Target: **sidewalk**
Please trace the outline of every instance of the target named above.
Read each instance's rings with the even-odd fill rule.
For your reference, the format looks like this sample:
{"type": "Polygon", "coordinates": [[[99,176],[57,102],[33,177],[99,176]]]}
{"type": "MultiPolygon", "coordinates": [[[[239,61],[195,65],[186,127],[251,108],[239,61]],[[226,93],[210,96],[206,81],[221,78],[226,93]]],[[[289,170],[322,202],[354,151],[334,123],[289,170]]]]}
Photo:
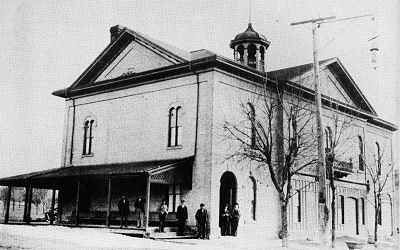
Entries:
{"type": "MultiPolygon", "coordinates": [[[[153,249],[175,249],[179,250],[188,249],[198,250],[202,249],[219,250],[225,249],[234,250],[278,249],[282,249],[280,239],[255,238],[235,237],[228,236],[209,240],[187,239],[165,240],[154,240],[142,238],[138,238],[115,234],[94,228],[72,228],[61,226],[41,226],[19,225],[8,225],[0,224],[0,249],[77,249],[144,249],[148,250],[153,249]]],[[[315,250],[319,248],[318,242],[308,241],[301,239],[290,239],[288,250],[315,250]]],[[[394,241],[385,240],[378,243],[379,249],[397,249],[394,241]]],[[[345,243],[339,239],[335,249],[341,250],[347,249],[345,243]]],[[[362,249],[377,249],[372,245],[367,245],[362,249]]]]}

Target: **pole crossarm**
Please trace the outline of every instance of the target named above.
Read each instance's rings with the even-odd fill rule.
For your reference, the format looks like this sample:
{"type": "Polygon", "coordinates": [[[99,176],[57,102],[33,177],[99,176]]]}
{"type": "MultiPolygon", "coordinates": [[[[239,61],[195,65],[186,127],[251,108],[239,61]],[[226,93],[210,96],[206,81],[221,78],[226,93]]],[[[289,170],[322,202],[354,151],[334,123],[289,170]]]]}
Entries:
{"type": "Polygon", "coordinates": [[[304,24],[309,23],[321,23],[326,20],[331,20],[336,18],[335,16],[332,16],[323,18],[312,19],[308,20],[299,22],[291,23],[292,26],[304,24]]]}

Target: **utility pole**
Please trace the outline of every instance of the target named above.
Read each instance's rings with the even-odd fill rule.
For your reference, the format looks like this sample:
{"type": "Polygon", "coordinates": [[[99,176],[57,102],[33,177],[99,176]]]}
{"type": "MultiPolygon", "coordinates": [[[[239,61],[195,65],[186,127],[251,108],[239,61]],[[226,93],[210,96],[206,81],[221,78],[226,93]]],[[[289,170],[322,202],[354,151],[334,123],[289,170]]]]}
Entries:
{"type": "Polygon", "coordinates": [[[314,78],[315,76],[314,83],[315,92],[316,114],[317,130],[318,142],[318,174],[319,184],[318,207],[319,234],[320,240],[320,245],[321,249],[325,249],[326,245],[326,237],[327,213],[325,185],[326,181],[326,174],[324,142],[324,134],[322,122],[321,113],[322,108],[321,99],[319,73],[318,45],[317,34],[318,29],[322,23],[327,23],[347,20],[359,18],[364,17],[373,16],[370,14],[366,15],[363,15],[346,18],[339,19],[335,19],[335,16],[314,19],[293,23],[291,23],[292,26],[311,23],[312,25],[313,44],[314,78]]]}
{"type": "Polygon", "coordinates": [[[318,207],[318,218],[320,245],[321,249],[325,249],[326,245],[326,233],[327,217],[326,194],[325,190],[326,176],[325,158],[324,141],[324,134],[321,115],[322,108],[320,88],[319,69],[318,49],[317,30],[322,22],[328,20],[334,19],[336,17],[331,17],[321,18],[304,21],[290,24],[293,26],[303,24],[312,23],[313,44],[314,78],[315,97],[316,109],[317,136],[318,138],[318,176],[319,184],[318,207]]]}

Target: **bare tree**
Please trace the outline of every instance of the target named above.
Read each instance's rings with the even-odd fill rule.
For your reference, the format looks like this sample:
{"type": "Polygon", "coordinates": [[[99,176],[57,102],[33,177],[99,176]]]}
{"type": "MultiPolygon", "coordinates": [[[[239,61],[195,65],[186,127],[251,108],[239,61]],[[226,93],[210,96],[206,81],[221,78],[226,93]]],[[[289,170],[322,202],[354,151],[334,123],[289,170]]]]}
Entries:
{"type": "Polygon", "coordinates": [[[34,189],[33,193],[32,194],[32,202],[36,207],[36,214],[38,214],[38,209],[40,204],[44,201],[47,195],[47,191],[49,190],[43,189],[34,189]]]}
{"type": "Polygon", "coordinates": [[[369,150],[374,151],[373,158],[369,159],[368,161],[364,161],[365,167],[368,177],[368,181],[371,187],[372,185],[373,197],[373,201],[367,200],[374,206],[374,241],[376,245],[378,236],[378,224],[382,224],[381,217],[382,219],[382,200],[383,196],[389,194],[391,191],[389,186],[388,188],[388,181],[390,181],[393,168],[393,164],[385,154],[385,149],[380,147],[380,146],[377,142],[375,150],[369,150]]]}
{"type": "Polygon", "coordinates": [[[260,167],[267,170],[279,197],[281,212],[281,230],[279,235],[282,240],[282,247],[288,247],[288,219],[287,210],[290,198],[296,194],[292,189],[292,177],[308,167],[312,166],[317,161],[316,148],[316,142],[312,134],[313,118],[312,104],[304,99],[297,93],[293,94],[294,88],[287,92],[279,89],[275,92],[275,96],[271,97],[270,92],[264,89],[263,93],[257,95],[256,100],[245,103],[241,103],[240,106],[243,116],[243,122],[233,122],[225,121],[224,128],[227,132],[227,137],[239,145],[237,149],[227,158],[239,161],[249,160],[256,163],[260,167]]]}
{"type": "Polygon", "coordinates": [[[325,130],[325,137],[326,143],[325,147],[326,155],[327,177],[329,180],[329,184],[331,191],[332,196],[331,199],[331,245],[333,249],[335,247],[336,229],[336,190],[335,179],[340,177],[335,174],[335,165],[339,163],[342,157],[349,149],[354,143],[354,125],[354,120],[351,118],[343,116],[339,116],[338,112],[334,112],[332,120],[332,127],[327,126],[325,130]]]}

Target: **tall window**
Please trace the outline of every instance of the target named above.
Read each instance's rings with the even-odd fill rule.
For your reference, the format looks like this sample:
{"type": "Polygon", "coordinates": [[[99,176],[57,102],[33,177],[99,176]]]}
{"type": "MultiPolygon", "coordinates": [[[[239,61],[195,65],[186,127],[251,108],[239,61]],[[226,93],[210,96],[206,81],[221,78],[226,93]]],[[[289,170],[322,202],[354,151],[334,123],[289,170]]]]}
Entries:
{"type": "Polygon", "coordinates": [[[358,136],[359,142],[359,170],[364,171],[364,150],[363,141],[361,136],[358,136]]]}
{"type": "Polygon", "coordinates": [[[325,137],[326,144],[325,146],[326,150],[329,149],[331,149],[333,145],[332,138],[332,131],[330,127],[326,127],[325,131],[325,135],[326,139],[325,137]]]}
{"type": "Polygon", "coordinates": [[[251,148],[254,148],[256,144],[256,130],[255,121],[256,123],[255,116],[255,111],[254,106],[250,103],[248,103],[249,110],[250,128],[251,128],[250,135],[250,142],[251,148]]]}
{"type": "Polygon", "coordinates": [[[378,173],[376,174],[381,175],[381,155],[380,146],[378,142],[376,142],[376,155],[377,169],[378,167],[377,172],[378,173]]]}
{"type": "Polygon", "coordinates": [[[175,108],[174,107],[169,110],[169,122],[168,141],[168,145],[169,147],[173,147],[182,145],[182,125],[181,118],[182,108],[179,106],[175,108]]]}
{"type": "Polygon", "coordinates": [[[340,209],[341,219],[341,224],[345,224],[345,209],[344,205],[345,207],[344,196],[342,195],[340,195],[340,207],[339,205],[340,209]]]}
{"type": "Polygon", "coordinates": [[[249,195],[250,199],[250,212],[251,218],[252,220],[256,220],[256,182],[254,178],[253,177],[249,177],[248,182],[250,188],[249,192],[250,191],[249,195]]]}
{"type": "Polygon", "coordinates": [[[364,198],[360,198],[361,208],[362,224],[363,225],[365,225],[365,207],[364,198]]]}
{"type": "Polygon", "coordinates": [[[83,146],[83,150],[82,154],[85,155],[91,155],[92,153],[92,148],[93,132],[94,120],[92,119],[90,120],[86,120],[84,124],[84,131],[83,146]]]}
{"type": "Polygon", "coordinates": [[[169,195],[168,199],[169,211],[174,212],[176,212],[178,205],[179,207],[180,195],[180,185],[175,184],[171,184],[170,186],[169,184],[169,195]]]}
{"type": "Polygon", "coordinates": [[[294,200],[293,200],[295,212],[294,210],[295,214],[296,212],[297,222],[301,222],[302,213],[301,208],[301,194],[300,190],[297,190],[295,195],[293,196],[294,200]]]}
{"type": "Polygon", "coordinates": [[[298,140],[297,125],[296,114],[295,116],[294,111],[292,107],[291,107],[290,111],[289,132],[290,140],[292,145],[291,146],[293,150],[297,149],[298,145],[298,140]]]}

